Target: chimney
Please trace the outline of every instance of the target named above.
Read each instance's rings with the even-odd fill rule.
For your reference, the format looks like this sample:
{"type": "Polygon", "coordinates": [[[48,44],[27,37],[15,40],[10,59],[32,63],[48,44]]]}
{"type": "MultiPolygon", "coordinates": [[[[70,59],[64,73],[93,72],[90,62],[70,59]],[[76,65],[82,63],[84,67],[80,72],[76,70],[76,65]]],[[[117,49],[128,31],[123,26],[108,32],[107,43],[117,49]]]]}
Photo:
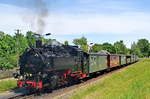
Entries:
{"type": "Polygon", "coordinates": [[[36,40],[36,48],[41,48],[42,46],[42,40],[36,40]]]}

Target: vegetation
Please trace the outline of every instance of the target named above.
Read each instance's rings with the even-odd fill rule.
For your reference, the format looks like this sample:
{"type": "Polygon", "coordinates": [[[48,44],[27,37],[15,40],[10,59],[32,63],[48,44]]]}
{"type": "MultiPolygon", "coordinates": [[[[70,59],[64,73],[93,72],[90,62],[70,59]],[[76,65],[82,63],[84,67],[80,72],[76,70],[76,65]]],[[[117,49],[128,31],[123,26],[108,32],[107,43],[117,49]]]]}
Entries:
{"type": "Polygon", "coordinates": [[[26,35],[24,35],[17,30],[17,31],[14,36],[11,36],[7,34],[5,34],[2,32],[0,32],[0,70],[3,70],[12,69],[16,67],[18,67],[18,63],[19,57],[26,49],[27,48],[30,46],[35,46],[35,42],[37,38],[33,33],[34,32],[28,31],[26,35]]]}
{"type": "Polygon", "coordinates": [[[74,39],[73,42],[73,43],[78,46],[85,51],[88,51],[88,47],[87,38],[83,37],[82,37],[78,39],[74,39]]]}
{"type": "Polygon", "coordinates": [[[16,84],[16,80],[3,80],[1,81],[0,82],[0,93],[12,90],[17,87],[16,84]]]}
{"type": "MultiPolygon", "coordinates": [[[[27,48],[32,47],[30,46],[35,46],[35,43],[38,38],[34,35],[34,33],[30,31],[25,34],[27,35],[23,35],[18,29],[14,36],[11,36],[2,32],[0,32],[0,70],[3,70],[12,69],[16,67],[18,67],[19,57],[26,49],[27,48]]],[[[89,47],[87,38],[83,37],[79,38],[77,38],[73,40],[73,43],[78,46],[85,51],[98,52],[101,50],[106,50],[111,53],[116,54],[135,54],[141,57],[150,56],[150,44],[148,40],[144,39],[140,39],[137,43],[133,43],[131,49],[128,49],[122,40],[118,41],[113,44],[107,42],[102,44],[94,44],[93,46],[89,47]]],[[[41,39],[45,42],[49,42],[53,40],[52,39],[48,39],[40,38],[41,39]]],[[[64,45],[69,45],[69,42],[65,40],[64,45]]]]}
{"type": "MultiPolygon", "coordinates": [[[[118,41],[117,40],[114,44],[108,43],[107,42],[102,44],[97,44],[97,43],[92,46],[91,51],[92,52],[99,52],[101,50],[106,50],[111,53],[114,54],[124,54],[128,55],[133,54],[138,55],[140,57],[146,57],[150,56],[150,44],[148,40],[144,39],[139,39],[137,43],[134,42],[131,46],[131,49],[127,48],[126,46],[122,40],[118,41]]],[[[78,46],[82,49],[86,51],[88,51],[88,46],[89,48],[87,41],[88,40],[84,37],[80,37],[82,38],[75,39],[74,38],[73,43],[78,46]]]]}
{"type": "Polygon", "coordinates": [[[9,69],[13,69],[13,68],[18,66],[18,61],[19,57],[22,53],[28,46],[26,37],[20,33],[15,33],[15,36],[11,36],[7,34],[5,34],[2,32],[0,32],[0,69],[3,70],[9,69]]]}
{"type": "Polygon", "coordinates": [[[128,67],[120,72],[116,72],[108,76],[101,79],[95,83],[88,86],[87,86],[80,88],[76,89],[76,90],[70,98],[73,99],[149,99],[150,97],[150,81],[149,77],[150,73],[150,59],[144,59],[139,62],[128,67]]]}
{"type": "Polygon", "coordinates": [[[117,54],[128,54],[128,50],[126,46],[122,40],[120,41],[118,41],[114,43],[115,51],[117,54]]]}

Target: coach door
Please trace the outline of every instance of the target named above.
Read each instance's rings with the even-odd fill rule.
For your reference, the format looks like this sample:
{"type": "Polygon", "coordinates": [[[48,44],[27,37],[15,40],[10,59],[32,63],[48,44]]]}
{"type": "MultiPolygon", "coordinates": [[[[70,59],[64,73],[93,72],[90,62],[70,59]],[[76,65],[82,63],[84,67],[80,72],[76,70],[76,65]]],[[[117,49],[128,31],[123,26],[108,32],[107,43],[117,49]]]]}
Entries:
{"type": "Polygon", "coordinates": [[[83,73],[88,73],[88,54],[84,53],[85,52],[80,52],[80,57],[81,65],[80,65],[83,73]]]}

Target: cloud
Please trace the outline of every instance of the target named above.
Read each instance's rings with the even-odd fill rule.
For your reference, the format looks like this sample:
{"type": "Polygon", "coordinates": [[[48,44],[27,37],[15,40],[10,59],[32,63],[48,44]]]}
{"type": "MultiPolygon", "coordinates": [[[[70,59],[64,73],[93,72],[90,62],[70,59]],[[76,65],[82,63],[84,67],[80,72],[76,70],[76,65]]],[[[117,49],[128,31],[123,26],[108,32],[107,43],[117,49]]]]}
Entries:
{"type": "Polygon", "coordinates": [[[0,3],[0,13],[1,11],[0,16],[0,31],[3,31],[8,34],[12,34],[13,35],[15,31],[15,29],[21,29],[24,34],[25,34],[26,30],[30,30],[30,24],[28,24],[24,22],[23,22],[22,18],[24,17],[22,17],[25,13],[26,12],[31,12],[26,8],[22,8],[12,5],[0,3]]]}
{"type": "MultiPolygon", "coordinates": [[[[150,32],[149,25],[150,27],[150,13],[148,12],[144,12],[134,11],[129,8],[124,6],[122,7],[115,4],[110,3],[109,6],[103,6],[96,8],[93,4],[93,9],[88,8],[84,7],[80,9],[80,7],[75,10],[81,10],[79,14],[74,13],[70,8],[70,12],[64,13],[60,13],[53,11],[50,12],[50,16],[46,19],[46,24],[47,24],[46,28],[44,32],[50,32],[54,35],[53,37],[61,41],[74,39],[72,38],[76,37],[80,37],[83,34],[88,37],[91,41],[99,41],[99,39],[103,39],[101,41],[107,41],[107,37],[111,35],[110,41],[107,42],[112,42],[121,39],[125,40],[125,42],[129,47],[129,42],[140,38],[141,37],[145,37],[147,36],[142,36],[144,34],[148,35],[150,32]],[[106,9],[104,8],[113,9],[121,9],[125,10],[119,13],[114,12],[108,13],[110,12],[101,13],[97,10],[102,9],[106,9]],[[114,39],[116,35],[122,35],[120,38],[114,39]],[[98,36],[96,37],[90,37],[91,34],[98,36]],[[91,13],[95,8],[96,13],[91,13]],[[107,35],[106,37],[100,36],[104,34],[107,35]],[[88,12],[89,10],[89,13],[80,13],[83,12],[88,12]],[[64,36],[67,35],[72,35],[68,37],[64,36]],[[133,36],[139,34],[140,36],[133,36]]],[[[17,29],[21,29],[24,35],[26,31],[31,30],[35,32],[38,29],[33,20],[37,17],[35,17],[31,10],[27,8],[23,8],[15,6],[4,4],[0,4],[0,12],[1,10],[0,17],[0,31],[4,31],[4,32],[9,34],[13,34],[14,30],[17,29]],[[28,17],[24,17],[24,15],[27,15],[28,13],[28,17]]],[[[91,3],[91,2],[92,1],[88,0],[90,2],[86,2],[87,4],[91,3]]],[[[82,4],[85,4],[85,2],[82,2],[82,4]]]]}
{"type": "MultiPolygon", "coordinates": [[[[52,11],[59,13],[81,14],[98,14],[96,13],[103,14],[111,14],[120,13],[126,11],[135,11],[139,8],[136,5],[138,1],[134,2],[133,2],[134,0],[131,1],[127,0],[123,1],[117,0],[77,0],[71,1],[73,3],[68,3],[69,1],[67,0],[62,0],[58,2],[54,5],[56,6],[49,7],[53,10],[50,11],[54,12],[52,11]]],[[[52,4],[53,6],[53,3],[52,4]]]]}
{"type": "MultiPolygon", "coordinates": [[[[47,25],[47,26],[44,32],[51,32],[57,34],[84,34],[96,33],[99,34],[121,34],[146,33],[150,33],[149,27],[150,25],[150,18],[149,20],[150,15],[149,13],[135,12],[123,12],[125,13],[117,14],[111,14],[113,15],[105,14],[80,14],[74,15],[76,14],[58,14],[54,13],[49,16],[46,21],[47,25]]],[[[7,14],[1,13],[0,16],[0,21],[1,19],[0,28],[2,30],[7,31],[9,32],[14,29],[19,28],[25,31],[28,29],[33,31],[37,30],[36,25],[33,27],[31,27],[34,22],[30,22],[36,17],[32,14],[31,14],[28,8],[18,8],[18,7],[0,4],[1,5],[0,10],[5,7],[11,11],[9,12],[16,12],[13,10],[19,9],[19,13],[12,14],[10,13],[5,13],[7,14]],[[29,13],[30,13],[26,19],[24,16],[23,18],[23,13],[21,16],[20,13],[24,11],[29,13]]]]}
{"type": "Polygon", "coordinates": [[[30,30],[30,24],[27,24],[22,21],[22,17],[21,19],[20,16],[14,15],[9,16],[5,15],[0,15],[0,31],[3,31],[8,34],[12,34],[13,35],[16,29],[21,29],[24,34],[26,34],[24,33],[28,30],[30,30]]]}
{"type": "Polygon", "coordinates": [[[116,15],[99,15],[101,14],[93,15],[76,15],[78,16],[72,15],[56,15],[52,16],[47,19],[47,26],[46,31],[50,31],[57,34],[61,33],[64,34],[70,34],[87,33],[95,33],[100,34],[104,33],[119,34],[141,33],[150,33],[149,27],[150,23],[150,18],[149,20],[150,14],[148,13],[143,13],[127,12],[129,13],[124,13],[116,15]]]}
{"type": "Polygon", "coordinates": [[[5,15],[3,14],[8,15],[9,14],[10,16],[10,14],[12,15],[19,14],[17,15],[21,14],[19,15],[24,14],[22,13],[28,11],[28,8],[19,7],[12,5],[8,4],[0,3],[0,8],[1,14],[5,15]]]}
{"type": "MultiPolygon", "coordinates": [[[[121,12],[123,13],[115,14],[99,14],[101,13],[93,14],[82,14],[84,13],[78,14],[71,14],[65,13],[61,14],[53,13],[46,19],[47,26],[44,32],[51,32],[57,34],[84,34],[94,33],[101,34],[117,34],[144,33],[150,33],[149,27],[150,23],[150,18],[149,20],[150,14],[150,13],[138,12],[121,12]]],[[[0,11],[3,11],[1,14],[0,12],[0,18],[1,22],[0,25],[0,29],[5,31],[9,31],[14,29],[19,28],[25,31],[25,30],[30,29],[28,30],[36,31],[37,30],[36,23],[32,22],[35,17],[33,13],[32,13],[30,9],[17,7],[15,6],[4,4],[0,4],[0,11]],[[24,17],[25,12],[29,14],[28,17],[24,17]],[[6,13],[3,13],[5,11],[2,10],[7,9],[6,13]],[[7,13],[10,12],[12,13],[7,13]],[[34,23],[34,27],[33,25],[34,23]]],[[[83,4],[85,1],[84,2],[81,0],[83,4]]],[[[88,0],[90,1],[88,3],[92,1],[88,0]]]]}

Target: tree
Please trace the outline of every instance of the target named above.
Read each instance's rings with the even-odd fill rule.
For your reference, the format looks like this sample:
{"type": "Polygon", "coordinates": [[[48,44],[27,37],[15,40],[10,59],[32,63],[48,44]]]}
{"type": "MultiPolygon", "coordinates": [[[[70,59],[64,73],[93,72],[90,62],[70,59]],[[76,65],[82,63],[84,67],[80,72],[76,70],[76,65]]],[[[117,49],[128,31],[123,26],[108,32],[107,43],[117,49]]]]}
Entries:
{"type": "Polygon", "coordinates": [[[15,44],[17,51],[17,53],[20,54],[23,52],[24,52],[24,51],[28,46],[28,42],[24,35],[21,33],[15,33],[14,39],[16,43],[16,46],[15,44]]]}
{"type": "MultiPolygon", "coordinates": [[[[19,57],[25,50],[25,49],[29,47],[29,45],[35,46],[35,42],[37,38],[38,37],[35,37],[34,33],[30,31],[28,32],[27,33],[25,37],[22,33],[21,34],[19,30],[18,29],[14,36],[8,35],[7,33],[7,36],[4,32],[0,32],[0,69],[3,70],[9,69],[13,69],[13,68],[18,66],[19,57]]],[[[50,39],[47,39],[41,38],[44,42],[48,42],[53,40],[50,39]]]]}
{"type": "Polygon", "coordinates": [[[9,35],[5,35],[1,37],[0,40],[0,54],[1,52],[0,56],[4,56],[12,54],[16,53],[14,52],[15,46],[15,40],[13,39],[14,38],[9,35]]]}
{"type": "Polygon", "coordinates": [[[102,50],[102,45],[100,44],[94,44],[91,50],[93,52],[100,52],[98,51],[102,50]]]}
{"type": "Polygon", "coordinates": [[[141,52],[143,57],[146,56],[148,56],[149,55],[150,45],[148,40],[144,39],[139,39],[137,43],[137,47],[139,48],[141,52]]]}
{"type": "Polygon", "coordinates": [[[16,48],[15,43],[16,43],[12,36],[3,34],[2,36],[1,34],[0,41],[0,69],[4,69],[2,70],[7,69],[11,69],[16,66],[16,60],[18,59],[12,57],[15,56],[16,52],[15,51],[16,48]]]}
{"type": "Polygon", "coordinates": [[[103,43],[102,48],[104,50],[106,50],[111,53],[115,53],[115,48],[112,44],[108,43],[103,43]]]}
{"type": "Polygon", "coordinates": [[[131,46],[131,54],[138,55],[140,57],[142,57],[142,54],[139,48],[135,42],[133,42],[133,44],[131,46]]]}
{"type": "Polygon", "coordinates": [[[26,34],[27,41],[29,46],[35,46],[36,44],[36,38],[33,32],[32,31],[28,31],[26,34]]]}
{"type": "Polygon", "coordinates": [[[27,47],[28,49],[28,43],[26,38],[21,32],[20,34],[18,30],[17,34],[16,32],[14,37],[16,49],[14,50],[16,50],[16,54],[14,56],[13,54],[11,58],[14,60],[12,62],[16,64],[12,64],[15,65],[18,67],[19,63],[19,56],[24,52],[27,47]],[[14,59],[14,58],[15,58],[16,59],[14,59]]]}
{"type": "Polygon", "coordinates": [[[4,36],[4,32],[0,31],[0,38],[4,36]]]}
{"type": "Polygon", "coordinates": [[[78,46],[85,51],[89,51],[88,50],[87,38],[83,37],[82,37],[78,39],[74,39],[73,42],[74,44],[78,46]]]}
{"type": "Polygon", "coordinates": [[[116,52],[116,54],[127,54],[128,52],[128,50],[125,45],[123,41],[121,40],[116,42],[115,41],[114,45],[116,52]]]}

